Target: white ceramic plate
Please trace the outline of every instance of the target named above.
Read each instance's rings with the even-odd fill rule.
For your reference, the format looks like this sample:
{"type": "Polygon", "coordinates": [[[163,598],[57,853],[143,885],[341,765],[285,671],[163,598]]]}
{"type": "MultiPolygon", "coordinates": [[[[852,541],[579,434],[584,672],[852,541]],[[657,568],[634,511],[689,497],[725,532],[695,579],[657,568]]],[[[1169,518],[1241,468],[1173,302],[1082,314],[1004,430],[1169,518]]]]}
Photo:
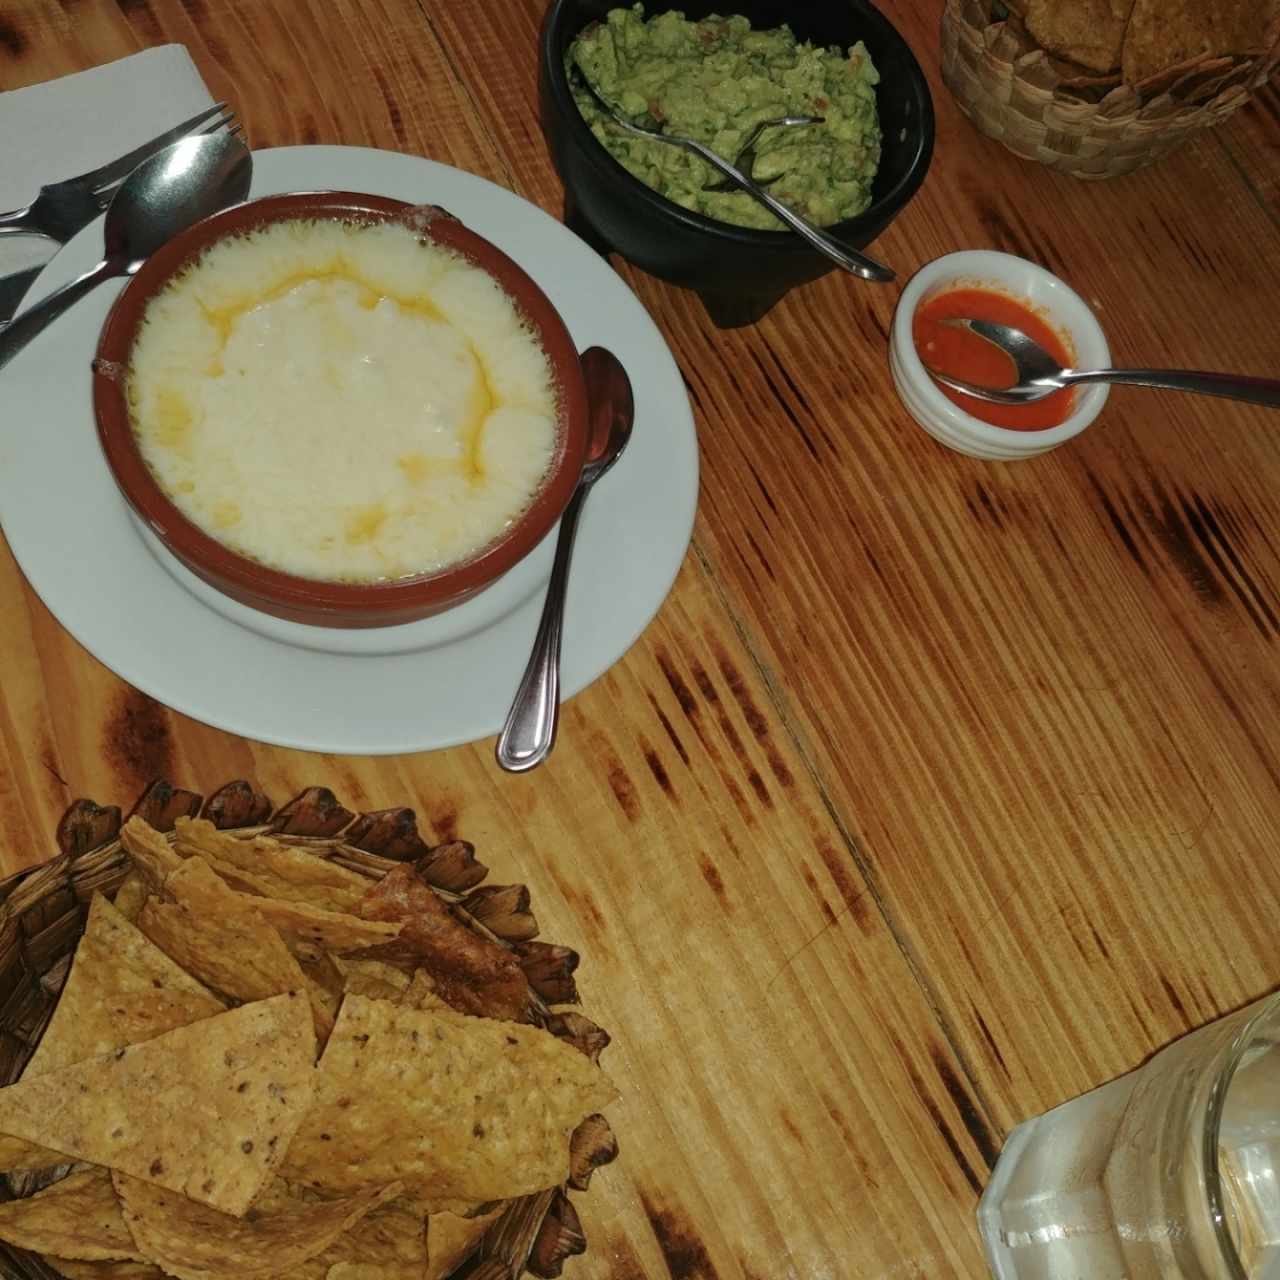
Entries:
{"type": "MultiPolygon", "coordinates": [[[[239,735],[281,745],[340,754],[400,753],[451,746],[498,732],[535,633],[550,556],[549,540],[519,569],[515,584],[499,584],[474,601],[476,619],[424,620],[416,637],[398,627],[366,640],[320,635],[306,648],[297,643],[296,628],[228,607],[211,609],[147,548],[110,475],[97,442],[90,400],[90,362],[98,334],[118,287],[103,286],[50,327],[4,371],[0,416],[0,525],[22,570],[51,612],[92,654],[128,682],[178,711],[239,735]]],[[[672,355],[643,307],[603,259],[554,219],[519,197],[480,178],[421,158],[358,148],[312,146],[256,152],[253,196],[308,189],[346,189],[441,205],[514,258],[548,293],[580,349],[600,343],[617,353],[633,381],[637,414],[629,449],[587,502],[577,540],[568,595],[563,660],[564,697],[579,691],[623,656],[654,616],[672,585],[691,536],[698,484],[695,430],[688,400],[672,355]]],[[[35,284],[33,299],[93,264],[101,252],[101,226],[96,223],[68,244],[35,284]]]]}

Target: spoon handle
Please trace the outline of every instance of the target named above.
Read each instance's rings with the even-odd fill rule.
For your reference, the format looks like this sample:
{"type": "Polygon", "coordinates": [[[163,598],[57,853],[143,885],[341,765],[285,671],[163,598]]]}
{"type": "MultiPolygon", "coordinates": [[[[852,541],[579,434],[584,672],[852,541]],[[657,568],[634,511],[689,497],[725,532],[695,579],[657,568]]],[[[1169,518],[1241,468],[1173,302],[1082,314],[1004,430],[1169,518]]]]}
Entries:
{"type": "Polygon", "coordinates": [[[728,178],[781,219],[819,251],[834,261],[844,269],[864,279],[887,284],[896,278],[893,270],[857,251],[846,246],[799,215],[710,148],[692,139],[670,139],[669,142],[676,143],[697,155],[728,178]]]}
{"type": "Polygon", "coordinates": [[[568,573],[580,512],[592,480],[582,480],[562,515],[553,566],[537,633],[528,662],[495,749],[497,763],[508,772],[525,772],[539,765],[551,751],[558,728],[561,642],[568,573]]]}
{"type": "Polygon", "coordinates": [[[127,265],[118,259],[107,258],[93,268],[54,291],[14,318],[0,333],[0,369],[4,366],[62,313],[104,280],[124,272],[127,265]]]}
{"type": "Polygon", "coordinates": [[[1065,372],[1061,379],[1064,385],[1101,382],[1142,386],[1191,392],[1244,401],[1269,407],[1280,408],[1280,380],[1202,371],[1186,371],[1135,369],[1131,370],[1093,370],[1065,372]]]}

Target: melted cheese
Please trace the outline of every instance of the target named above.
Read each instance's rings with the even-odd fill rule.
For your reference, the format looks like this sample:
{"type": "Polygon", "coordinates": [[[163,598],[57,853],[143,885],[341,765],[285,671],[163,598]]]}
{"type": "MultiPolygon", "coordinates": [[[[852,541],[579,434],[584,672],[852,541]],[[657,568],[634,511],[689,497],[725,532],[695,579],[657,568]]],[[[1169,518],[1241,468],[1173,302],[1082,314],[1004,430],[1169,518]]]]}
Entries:
{"type": "Polygon", "coordinates": [[[290,574],[326,580],[373,581],[431,572],[470,558],[490,544],[526,510],[542,483],[557,443],[557,399],[548,358],[511,299],[486,272],[401,226],[301,221],[276,224],[217,244],[151,300],[133,350],[127,382],[132,421],[142,452],[158,483],[188,518],[235,551],[290,574]]]}

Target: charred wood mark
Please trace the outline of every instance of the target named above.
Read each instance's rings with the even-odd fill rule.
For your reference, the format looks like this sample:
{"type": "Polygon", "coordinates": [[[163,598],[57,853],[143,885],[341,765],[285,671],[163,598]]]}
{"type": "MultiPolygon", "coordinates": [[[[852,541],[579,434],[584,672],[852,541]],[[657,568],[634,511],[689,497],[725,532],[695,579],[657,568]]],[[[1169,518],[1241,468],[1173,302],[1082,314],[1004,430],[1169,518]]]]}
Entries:
{"type": "Polygon", "coordinates": [[[1009,223],[1001,212],[988,203],[979,203],[975,210],[980,223],[999,249],[1013,252],[1021,256],[1034,260],[1036,255],[1034,246],[1022,238],[1009,223]]]}
{"type": "Polygon", "coordinates": [[[968,503],[971,513],[980,518],[984,518],[998,529],[1002,530],[1005,526],[1004,516],[1002,508],[992,497],[985,486],[978,482],[975,487],[976,508],[972,499],[968,503]]]}
{"type": "Polygon", "coordinates": [[[664,793],[674,797],[674,790],[669,776],[663,763],[656,750],[650,746],[646,746],[644,752],[646,762],[655,780],[664,793]]]}
{"type": "MultiPolygon", "coordinates": [[[[723,755],[714,740],[704,730],[700,705],[681,675],[676,670],[669,654],[665,649],[660,648],[654,653],[658,664],[690,724],[698,736],[699,741],[716,768],[722,783],[738,811],[749,825],[755,822],[755,814],[738,783],[724,763],[723,755]]],[[[717,721],[723,729],[727,726],[731,743],[740,756],[742,746],[719,705],[719,697],[700,664],[693,662],[695,678],[700,684],[700,690],[717,711],[717,721]]]]}
{"type": "Polygon", "coordinates": [[[398,101],[385,76],[375,63],[370,65],[386,108],[388,119],[397,142],[402,146],[408,146],[408,138],[398,101]]]}
{"type": "Polygon", "coordinates": [[[1089,473],[1088,480],[1113,529],[1129,556],[1146,576],[1150,577],[1150,571],[1146,559],[1141,551],[1125,518],[1102,486],[1095,475],[1089,473]]]}
{"type": "Polygon", "coordinates": [[[635,822],[639,816],[639,804],[635,785],[621,762],[615,758],[610,758],[607,779],[610,787],[627,821],[635,822]]]}
{"type": "Polygon", "coordinates": [[[1106,959],[1110,960],[1110,953],[1103,939],[1094,925],[1090,925],[1090,929],[1093,940],[1100,954],[1106,959]]]}
{"type": "Polygon", "coordinates": [[[0,48],[13,58],[19,58],[25,53],[29,46],[29,42],[22,32],[8,19],[0,17],[0,48]]]}
{"type": "Polygon", "coordinates": [[[656,716],[684,765],[690,766],[690,756],[670,720],[660,706],[652,693],[647,693],[648,700],[656,716]]]}
{"type": "Polygon", "coordinates": [[[993,1057],[1007,1078],[1011,1078],[1009,1070],[996,1041],[987,1024],[975,1005],[970,1001],[974,1018],[990,1050],[993,1057]]]}
{"type": "Polygon", "coordinates": [[[718,899],[727,904],[727,896],[724,882],[714,862],[708,855],[703,854],[699,861],[699,868],[704,879],[718,899]]]}
{"type": "Polygon", "coordinates": [[[43,767],[64,787],[68,786],[67,780],[62,775],[56,765],[56,754],[52,746],[46,743],[40,753],[40,761],[43,767]]]}
{"type": "Polygon", "coordinates": [[[1226,603],[1226,595],[1202,549],[1197,543],[1182,514],[1167,495],[1157,487],[1153,500],[1143,493],[1135,493],[1134,502],[1154,535],[1195,594],[1206,606],[1219,607],[1226,603]]]}
{"type": "Polygon", "coordinates": [[[864,541],[861,545],[866,562],[881,583],[887,585],[888,581],[884,572],[877,558],[869,546],[864,541]]]}
{"type": "Polygon", "coordinates": [[[996,247],[1040,263],[1056,274],[1063,275],[1068,274],[1060,256],[1052,245],[1033,234],[1024,221],[1010,208],[998,209],[989,203],[979,202],[976,206],[976,212],[981,224],[995,242],[996,247]]]}
{"type": "Polygon", "coordinates": [[[1126,1001],[1138,1024],[1147,1038],[1152,1040],[1156,1038],[1152,1029],[1149,1025],[1143,1011],[1138,1005],[1131,994],[1126,993],[1126,1001]]]}
{"type": "Polygon", "coordinates": [[[835,451],[835,444],[818,419],[811,411],[807,402],[775,353],[770,351],[774,371],[785,383],[788,390],[784,393],[774,375],[764,364],[759,354],[753,348],[748,348],[748,352],[777,403],[799,432],[815,458],[817,453],[807,429],[792,406],[792,400],[808,417],[810,429],[815,430],[827,447],[835,451]]]}
{"type": "Polygon", "coordinates": [[[782,1108],[777,1115],[782,1126],[794,1143],[802,1148],[806,1146],[803,1136],[790,1113],[782,1108]]]}
{"type": "Polygon", "coordinates": [[[785,362],[772,347],[768,348],[770,357],[780,377],[787,387],[789,393],[796,403],[807,412],[812,413],[810,405],[802,389],[792,376],[785,362]]]}
{"type": "Polygon", "coordinates": [[[774,808],[774,802],[759,771],[751,764],[742,738],[724,710],[719,694],[704,667],[695,660],[691,663],[691,671],[699,691],[706,703],[715,709],[718,723],[728,742],[733,753],[745,768],[747,781],[761,804],[768,809],[774,808]]]}
{"type": "Polygon", "coordinates": [[[126,784],[123,790],[139,793],[156,777],[175,777],[174,752],[167,712],[158,703],[132,687],[125,687],[118,694],[114,710],[107,720],[103,735],[103,752],[112,768],[126,784]]]}
{"type": "Polygon", "coordinates": [[[1213,506],[1200,495],[1171,494],[1156,484],[1150,497],[1140,492],[1133,498],[1146,523],[1198,598],[1208,607],[1225,608],[1233,596],[1259,633],[1268,640],[1280,633],[1280,619],[1268,596],[1254,578],[1213,506]]]}
{"type": "Polygon", "coordinates": [[[694,405],[699,410],[703,410],[703,405],[701,398],[695,385],[687,376],[682,373],[681,375],[686,391],[694,405]]]}
{"type": "Polygon", "coordinates": [[[940,1079],[974,1144],[989,1170],[993,1168],[999,1153],[999,1145],[975,1102],[941,1050],[934,1048],[931,1055],[940,1079]]]}
{"type": "Polygon", "coordinates": [[[807,863],[801,863],[801,874],[807,886],[813,894],[828,926],[836,923],[837,915],[828,902],[819,885],[816,877],[807,863]]]}
{"type": "Polygon", "coordinates": [[[776,582],[776,578],[770,562],[761,549],[749,529],[744,530],[748,542],[768,577],[771,582],[776,582]]]}
{"type": "Polygon", "coordinates": [[[719,1280],[718,1272],[712,1263],[707,1249],[687,1215],[671,1207],[661,1207],[647,1192],[641,1191],[640,1198],[671,1280],[719,1280]]]}
{"type": "Polygon", "coordinates": [[[748,459],[747,464],[758,489],[766,504],[774,514],[778,514],[778,508],[767,486],[754,465],[748,459]]]}
{"type": "Polygon", "coordinates": [[[874,305],[868,304],[866,312],[868,318],[881,339],[887,342],[889,338],[889,329],[874,305]]]}
{"type": "Polygon", "coordinates": [[[1191,526],[1206,548],[1222,576],[1231,584],[1233,590],[1261,633],[1269,639],[1280,633],[1280,621],[1266,593],[1261,590],[1243,560],[1227,531],[1225,523],[1198,493],[1182,499],[1183,508],[1191,526]]]}
{"type": "Polygon", "coordinates": [[[723,647],[716,645],[715,652],[719,669],[751,732],[765,752],[771,770],[778,783],[786,789],[794,785],[794,776],[776,747],[767,719],[752,698],[745,680],[723,647]]]}
{"type": "Polygon", "coordinates": [[[149,0],[116,0],[121,11],[137,34],[147,41],[160,44],[165,38],[163,30],[154,12],[150,7],[149,0]]]}
{"type": "Polygon", "coordinates": [[[696,699],[683,678],[675,668],[668,653],[663,649],[657,649],[656,656],[659,666],[684,714],[692,723],[698,719],[700,712],[696,699]]]}
{"type": "Polygon", "coordinates": [[[1158,975],[1163,990],[1171,1006],[1177,1014],[1185,1027],[1190,1028],[1192,1024],[1190,1017],[1175,989],[1163,973],[1158,975]]]}
{"type": "Polygon", "coordinates": [[[846,1150],[853,1152],[857,1147],[852,1129],[847,1118],[830,1095],[824,1093],[819,1096],[829,1118],[837,1131],[846,1150]]]}
{"type": "MultiPolygon", "coordinates": [[[[981,1196],[982,1184],[937,1104],[929,1097],[917,1072],[908,1064],[906,1071],[914,1092],[941,1137],[951,1156],[975,1196],[981,1196]]],[[[899,1060],[909,1064],[910,1060],[905,1049],[899,1044],[899,1060]]]]}
{"type": "Polygon", "coordinates": [[[459,812],[457,804],[449,799],[445,799],[430,817],[430,821],[433,831],[441,842],[447,843],[459,840],[458,829],[459,812]]]}
{"type": "Polygon", "coordinates": [[[820,836],[815,842],[815,846],[853,920],[866,932],[872,926],[873,918],[867,898],[867,888],[856,885],[851,872],[855,869],[851,858],[838,852],[826,836],[820,836]]]}
{"type": "Polygon", "coordinates": [[[1192,236],[1187,233],[1186,224],[1176,224],[1168,219],[1157,205],[1149,206],[1166,235],[1185,252],[1198,268],[1207,273],[1214,270],[1213,264],[1202,251],[1203,246],[1192,236]]]}

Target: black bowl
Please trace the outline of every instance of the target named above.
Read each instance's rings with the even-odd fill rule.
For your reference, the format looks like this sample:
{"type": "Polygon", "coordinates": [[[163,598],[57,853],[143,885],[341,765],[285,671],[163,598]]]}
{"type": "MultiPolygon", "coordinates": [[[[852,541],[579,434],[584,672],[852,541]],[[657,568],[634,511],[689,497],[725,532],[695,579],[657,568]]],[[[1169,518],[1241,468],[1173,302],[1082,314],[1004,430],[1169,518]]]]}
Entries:
{"type": "MultiPolygon", "coordinates": [[[[790,231],[765,231],[733,226],[685,209],[667,200],[630,174],[595,139],[573,100],[564,64],[566,49],[580,30],[620,4],[623,0],[553,0],[545,16],[540,41],[540,97],[542,126],[565,189],[565,221],[602,251],[614,249],[647,272],[700,293],[714,321],[724,327],[755,322],[788,290],[833,270],[835,265],[790,231]]],[[[695,21],[716,13],[745,15],[758,30],[788,24],[799,39],[847,48],[862,39],[881,77],[876,93],[883,137],[881,163],[872,188],[872,203],[862,214],[827,228],[850,247],[864,248],[889,225],[920,187],[931,160],[935,120],[927,81],[911,50],[894,28],[867,0],[685,0],[672,3],[646,3],[646,16],[676,8],[695,21]]]]}

